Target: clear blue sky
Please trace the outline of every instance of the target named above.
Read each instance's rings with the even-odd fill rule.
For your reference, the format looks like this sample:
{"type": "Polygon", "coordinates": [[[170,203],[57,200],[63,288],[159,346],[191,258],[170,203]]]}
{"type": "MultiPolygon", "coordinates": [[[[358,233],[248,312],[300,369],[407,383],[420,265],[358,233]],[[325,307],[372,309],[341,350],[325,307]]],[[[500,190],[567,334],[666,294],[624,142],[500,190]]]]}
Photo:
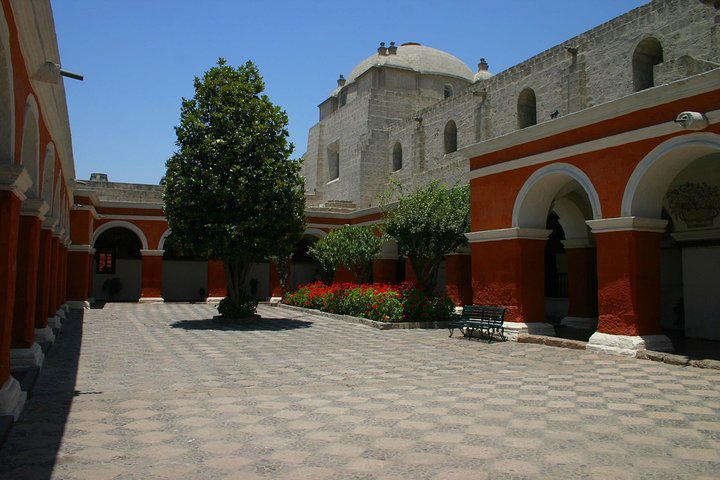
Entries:
{"type": "Polygon", "coordinates": [[[494,74],[647,2],[638,0],[464,0],[396,0],[353,2],[298,0],[52,0],[63,69],[85,74],[84,83],[65,78],[77,179],[88,179],[91,172],[106,172],[112,182],[158,183],[165,170],[165,162],[176,148],[174,126],[178,125],[181,98],[193,96],[193,79],[214,65],[218,57],[225,57],[232,66],[253,60],[264,77],[269,98],[288,112],[290,139],[295,145],[294,159],[305,153],[308,129],[319,120],[317,107],[335,87],[339,73],[347,76],[354,66],[376,51],[380,41],[402,43],[413,41],[454,54],[475,71],[480,56],[486,58],[494,74]]]}

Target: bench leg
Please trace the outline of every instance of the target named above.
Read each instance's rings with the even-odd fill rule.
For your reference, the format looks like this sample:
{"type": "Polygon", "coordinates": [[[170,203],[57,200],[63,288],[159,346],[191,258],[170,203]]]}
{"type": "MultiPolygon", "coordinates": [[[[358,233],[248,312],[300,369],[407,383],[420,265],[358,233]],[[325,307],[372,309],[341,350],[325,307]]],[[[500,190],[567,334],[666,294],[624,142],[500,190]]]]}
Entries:
{"type": "Polygon", "coordinates": [[[449,327],[450,333],[449,337],[453,337],[452,336],[454,332],[454,327],[452,328],[449,327]]]}

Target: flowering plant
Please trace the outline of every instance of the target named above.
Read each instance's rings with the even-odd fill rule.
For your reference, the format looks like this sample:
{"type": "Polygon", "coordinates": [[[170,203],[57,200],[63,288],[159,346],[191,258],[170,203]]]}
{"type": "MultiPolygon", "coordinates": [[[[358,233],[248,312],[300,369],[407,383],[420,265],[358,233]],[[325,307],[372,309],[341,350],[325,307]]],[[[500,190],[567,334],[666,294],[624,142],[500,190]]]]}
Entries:
{"type": "Polygon", "coordinates": [[[429,296],[413,283],[403,283],[398,285],[376,284],[334,283],[330,285],[318,282],[301,286],[296,292],[286,294],[283,299],[283,303],[307,308],[312,308],[327,312],[366,318],[373,320],[389,322],[446,320],[453,311],[454,305],[451,299],[445,295],[434,297],[429,296]]]}

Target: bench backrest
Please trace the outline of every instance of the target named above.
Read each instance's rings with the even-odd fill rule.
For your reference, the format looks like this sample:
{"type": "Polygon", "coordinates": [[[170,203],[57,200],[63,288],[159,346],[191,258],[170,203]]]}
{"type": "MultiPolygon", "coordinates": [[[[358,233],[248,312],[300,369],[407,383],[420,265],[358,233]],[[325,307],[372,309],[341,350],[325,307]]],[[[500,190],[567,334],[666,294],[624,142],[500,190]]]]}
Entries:
{"type": "Polygon", "coordinates": [[[503,322],[506,309],[507,308],[487,305],[467,305],[463,307],[462,319],[467,319],[480,320],[482,321],[501,324],[503,322]]]}

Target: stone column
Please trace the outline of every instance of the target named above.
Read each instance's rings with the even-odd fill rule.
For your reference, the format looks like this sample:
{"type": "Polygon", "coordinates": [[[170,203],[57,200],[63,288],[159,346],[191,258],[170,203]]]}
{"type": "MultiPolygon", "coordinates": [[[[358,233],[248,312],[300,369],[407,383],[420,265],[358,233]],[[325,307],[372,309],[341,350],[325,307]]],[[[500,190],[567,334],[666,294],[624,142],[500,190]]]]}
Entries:
{"type": "Polygon", "coordinates": [[[228,295],[227,286],[223,262],[219,260],[209,260],[207,265],[208,269],[208,283],[207,302],[217,302],[228,295]]]}
{"type": "Polygon", "coordinates": [[[473,300],[472,285],[472,258],[469,251],[466,253],[454,253],[446,256],[446,293],[454,302],[456,306],[471,305],[473,300]]]}
{"type": "Polygon", "coordinates": [[[571,327],[595,330],[597,326],[597,290],[596,251],[587,239],[565,240],[563,242],[568,262],[568,315],[562,319],[561,323],[571,327]]]}
{"type": "Polygon", "coordinates": [[[162,278],[163,258],[164,250],[146,250],[141,250],[142,258],[142,282],[141,295],[139,301],[141,303],[164,302],[161,294],[162,288],[162,278]]]}
{"type": "Polygon", "coordinates": [[[68,305],[74,308],[85,308],[89,306],[88,300],[90,288],[93,259],[93,250],[91,245],[78,245],[72,244],[68,247],[67,262],[67,270],[66,277],[67,285],[68,305]]]}
{"type": "Polygon", "coordinates": [[[660,292],[661,288],[661,240],[667,220],[630,217],[586,221],[591,228],[597,244],[598,294],[598,328],[589,341],[586,349],[614,354],[635,356],[638,350],[672,351],[672,344],[666,336],[661,334],[660,292]]]}
{"type": "Polygon", "coordinates": [[[61,327],[61,318],[58,314],[59,307],[58,298],[59,286],[58,288],[59,278],[60,250],[60,241],[57,234],[53,232],[51,240],[51,257],[49,275],[50,280],[49,284],[48,307],[47,311],[48,319],[47,324],[54,330],[59,330],[61,327]]]}
{"type": "Polygon", "coordinates": [[[10,350],[12,333],[17,273],[18,238],[20,223],[21,202],[26,199],[25,194],[32,182],[25,169],[19,165],[1,165],[0,170],[0,416],[12,415],[17,420],[26,400],[26,394],[22,392],[19,383],[10,374],[10,350]]]}
{"type": "Polygon", "coordinates": [[[52,230],[48,229],[44,225],[40,232],[38,270],[35,321],[36,336],[39,330],[45,332],[39,335],[44,335],[53,338],[52,330],[48,325],[48,320],[50,289],[50,283],[52,239],[52,230]]]}
{"type": "Polygon", "coordinates": [[[505,322],[505,332],[508,339],[516,340],[519,333],[526,333],[555,336],[554,327],[545,322],[544,301],[544,246],[551,231],[542,229],[516,228],[482,231],[467,234],[471,246],[472,256],[473,305],[496,305],[506,307],[505,322]]]}
{"type": "Polygon", "coordinates": [[[390,255],[384,255],[380,258],[373,260],[373,282],[376,284],[397,284],[398,263],[398,259],[397,255],[392,256],[390,255]]]}
{"type": "Polygon", "coordinates": [[[46,203],[38,199],[28,199],[23,202],[19,226],[19,241],[17,249],[17,269],[13,326],[10,355],[11,371],[21,371],[42,365],[44,357],[41,347],[36,341],[35,328],[35,311],[37,304],[37,288],[38,268],[40,253],[40,232],[42,219],[48,208],[46,203]]]}
{"type": "Polygon", "coordinates": [[[69,238],[66,238],[64,242],[61,243],[61,257],[62,261],[61,266],[61,275],[60,279],[61,283],[60,296],[60,303],[63,308],[68,312],[69,308],[67,305],[67,283],[68,261],[69,248],[70,242],[69,238]]]}

